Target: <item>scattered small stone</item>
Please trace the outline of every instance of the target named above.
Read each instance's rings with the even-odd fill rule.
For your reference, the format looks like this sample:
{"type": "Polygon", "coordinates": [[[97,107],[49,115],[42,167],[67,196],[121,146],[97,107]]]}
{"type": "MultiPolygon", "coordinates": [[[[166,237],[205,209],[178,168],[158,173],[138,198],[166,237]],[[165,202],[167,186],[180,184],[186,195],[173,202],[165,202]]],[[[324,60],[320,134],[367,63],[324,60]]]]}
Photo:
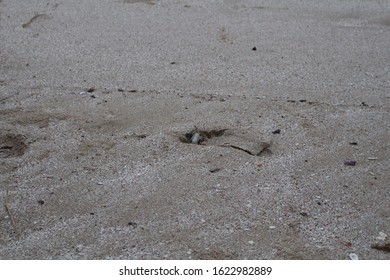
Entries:
{"type": "Polygon", "coordinates": [[[256,242],[253,241],[248,241],[249,245],[252,245],[256,242]]]}
{"type": "Polygon", "coordinates": [[[135,228],[139,225],[137,223],[133,222],[129,222],[128,225],[134,228],[135,228]]]}
{"type": "Polygon", "coordinates": [[[293,100],[287,100],[287,102],[295,103],[297,101],[293,100]]]}
{"type": "Polygon", "coordinates": [[[96,98],[96,96],[94,95],[90,95],[91,98],[96,98]]]}
{"type": "Polygon", "coordinates": [[[135,89],[131,89],[133,90],[128,90],[128,92],[134,93],[138,91],[135,89]]]}
{"type": "Polygon", "coordinates": [[[118,88],[117,91],[119,92],[123,92],[126,91],[122,88],[118,88]]]}
{"type": "Polygon", "coordinates": [[[375,157],[368,157],[368,160],[377,160],[379,158],[375,157]]]}
{"type": "Polygon", "coordinates": [[[344,162],[344,165],[349,166],[355,166],[357,162],[353,160],[348,160],[344,162]]]}
{"type": "Polygon", "coordinates": [[[344,245],[347,247],[352,247],[352,243],[350,242],[346,242],[344,245]]]}
{"type": "Polygon", "coordinates": [[[348,144],[352,145],[356,145],[355,146],[359,144],[356,142],[351,142],[348,144]]]}
{"type": "Polygon", "coordinates": [[[38,204],[41,205],[45,204],[44,203],[44,201],[42,200],[38,200],[38,204]]]}
{"type": "Polygon", "coordinates": [[[172,62],[169,64],[173,65],[177,63],[176,62],[172,62]]]}
{"type": "Polygon", "coordinates": [[[94,215],[96,213],[92,212],[91,211],[90,215],[94,215]]]}
{"type": "Polygon", "coordinates": [[[364,102],[362,102],[361,105],[364,106],[369,106],[364,102]]]}
{"type": "Polygon", "coordinates": [[[95,87],[89,87],[91,88],[87,89],[87,92],[90,93],[94,92],[96,90],[95,87]]]}
{"type": "Polygon", "coordinates": [[[302,99],[298,101],[302,103],[304,103],[308,101],[306,99],[302,99]]]}
{"type": "Polygon", "coordinates": [[[270,229],[275,229],[277,227],[275,226],[269,226],[270,229]]]}
{"type": "Polygon", "coordinates": [[[305,217],[308,216],[308,213],[304,212],[300,212],[300,215],[305,217]]]}
{"type": "Polygon", "coordinates": [[[277,129],[271,133],[276,134],[280,134],[281,132],[281,130],[279,129],[277,129]]]}
{"type": "Polygon", "coordinates": [[[350,253],[349,256],[350,260],[359,260],[358,255],[354,253],[350,253]]]}
{"type": "Polygon", "coordinates": [[[103,182],[99,182],[96,184],[100,185],[103,185],[103,182]]]}
{"type": "Polygon", "coordinates": [[[212,168],[208,170],[210,171],[208,172],[215,173],[221,170],[220,168],[212,168]]]}
{"type": "Polygon", "coordinates": [[[256,51],[257,49],[258,48],[254,47],[253,46],[252,51],[256,51]]]}
{"type": "Polygon", "coordinates": [[[387,237],[387,235],[383,232],[379,232],[379,236],[375,238],[382,241],[385,241],[387,237]]]}

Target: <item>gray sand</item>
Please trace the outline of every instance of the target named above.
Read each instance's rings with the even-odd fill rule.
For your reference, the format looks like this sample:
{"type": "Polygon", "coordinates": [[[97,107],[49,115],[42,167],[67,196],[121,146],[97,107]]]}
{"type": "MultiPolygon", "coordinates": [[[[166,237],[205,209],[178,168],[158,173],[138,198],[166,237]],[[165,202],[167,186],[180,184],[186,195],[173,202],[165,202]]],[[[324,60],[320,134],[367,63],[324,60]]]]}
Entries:
{"type": "Polygon", "coordinates": [[[0,259],[346,259],[350,253],[356,253],[360,259],[389,259],[389,253],[372,245],[388,245],[390,232],[390,153],[390,2],[361,0],[302,1],[170,0],[150,1],[96,0],[40,1],[2,0],[0,8],[0,259]],[[195,127],[205,139],[199,145],[186,143],[195,127]]]}

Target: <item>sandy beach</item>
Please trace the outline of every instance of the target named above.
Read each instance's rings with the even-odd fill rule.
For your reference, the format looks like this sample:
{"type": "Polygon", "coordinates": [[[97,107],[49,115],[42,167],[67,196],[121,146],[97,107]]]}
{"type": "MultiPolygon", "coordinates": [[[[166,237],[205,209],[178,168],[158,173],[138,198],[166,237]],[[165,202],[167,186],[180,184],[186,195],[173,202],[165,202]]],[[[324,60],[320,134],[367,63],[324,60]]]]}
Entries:
{"type": "Polygon", "coordinates": [[[326,259],[345,260],[353,253],[361,259],[390,259],[390,1],[292,0],[137,0],[53,0],[41,1],[1,0],[0,8],[0,259],[326,259]]]}

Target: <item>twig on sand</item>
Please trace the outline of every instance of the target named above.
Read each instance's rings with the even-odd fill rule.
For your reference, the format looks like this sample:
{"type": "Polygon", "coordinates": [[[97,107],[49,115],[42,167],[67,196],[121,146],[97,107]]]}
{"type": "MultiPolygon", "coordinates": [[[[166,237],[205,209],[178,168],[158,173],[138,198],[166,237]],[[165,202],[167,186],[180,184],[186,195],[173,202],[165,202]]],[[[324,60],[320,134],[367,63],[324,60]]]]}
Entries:
{"type": "Polygon", "coordinates": [[[21,234],[19,230],[16,225],[11,209],[9,205],[9,203],[8,188],[4,197],[4,206],[11,220],[11,223],[13,227],[16,234],[17,239],[19,240],[21,235],[21,234]]]}

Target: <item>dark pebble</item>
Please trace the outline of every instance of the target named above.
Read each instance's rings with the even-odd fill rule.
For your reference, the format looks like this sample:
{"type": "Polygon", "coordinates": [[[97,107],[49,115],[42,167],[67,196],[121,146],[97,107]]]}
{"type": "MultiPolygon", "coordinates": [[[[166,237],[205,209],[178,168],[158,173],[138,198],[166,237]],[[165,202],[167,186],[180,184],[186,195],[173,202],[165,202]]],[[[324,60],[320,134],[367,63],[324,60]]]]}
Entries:
{"type": "Polygon", "coordinates": [[[86,90],[88,91],[86,92],[91,93],[95,91],[95,89],[96,88],[92,87],[86,90]]]}
{"type": "Polygon", "coordinates": [[[306,217],[304,216],[308,216],[308,213],[304,212],[300,212],[300,215],[306,217]]]}
{"type": "Polygon", "coordinates": [[[38,204],[41,205],[45,204],[44,203],[44,201],[42,200],[38,200],[38,204]]]}
{"type": "Polygon", "coordinates": [[[215,173],[221,170],[220,168],[213,168],[209,170],[211,173],[215,173]]]}
{"type": "Polygon", "coordinates": [[[356,142],[351,142],[348,144],[353,145],[358,145],[358,143],[356,142]]]}
{"type": "Polygon", "coordinates": [[[281,130],[279,129],[276,130],[271,133],[276,134],[280,134],[281,132],[281,130]]]}
{"type": "Polygon", "coordinates": [[[303,103],[307,101],[306,99],[302,99],[298,101],[301,102],[303,103]]]}
{"type": "Polygon", "coordinates": [[[129,222],[128,225],[133,227],[134,228],[135,228],[139,225],[137,223],[133,222],[129,222]]]}
{"type": "Polygon", "coordinates": [[[254,47],[253,46],[252,51],[256,51],[257,49],[258,48],[254,47]]]}
{"type": "Polygon", "coordinates": [[[96,96],[94,95],[89,96],[92,98],[96,98],[96,96]]]}
{"type": "Polygon", "coordinates": [[[362,102],[361,105],[364,106],[369,106],[364,102],[362,102]]]}
{"type": "Polygon", "coordinates": [[[357,162],[353,160],[348,160],[344,162],[344,165],[349,166],[355,166],[357,162]]]}
{"type": "Polygon", "coordinates": [[[176,62],[172,62],[169,64],[173,65],[177,63],[176,62]]]}
{"type": "Polygon", "coordinates": [[[116,89],[119,91],[117,92],[124,92],[125,90],[121,88],[116,89]]]}
{"type": "Polygon", "coordinates": [[[137,92],[138,91],[134,89],[132,90],[127,91],[133,93],[137,92]]]}

